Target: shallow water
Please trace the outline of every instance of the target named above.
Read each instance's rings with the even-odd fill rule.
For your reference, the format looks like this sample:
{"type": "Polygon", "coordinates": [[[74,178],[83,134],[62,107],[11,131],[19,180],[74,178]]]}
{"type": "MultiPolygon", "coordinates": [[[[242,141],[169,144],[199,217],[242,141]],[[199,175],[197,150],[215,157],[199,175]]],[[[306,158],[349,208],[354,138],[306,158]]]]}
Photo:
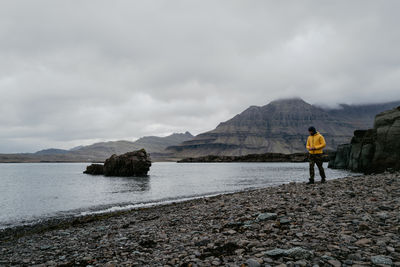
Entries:
{"type": "MultiPolygon", "coordinates": [[[[68,216],[77,216],[92,213],[102,212],[193,198],[197,197],[277,185],[290,182],[304,182],[308,180],[308,163],[186,163],[182,164],[174,163],[153,163],[148,177],[123,178],[117,177],[91,176],[82,173],[88,163],[35,163],[33,164],[0,164],[0,228],[36,222],[48,218],[68,216]]],[[[341,170],[326,169],[328,179],[340,178],[354,174],[341,170]]]]}

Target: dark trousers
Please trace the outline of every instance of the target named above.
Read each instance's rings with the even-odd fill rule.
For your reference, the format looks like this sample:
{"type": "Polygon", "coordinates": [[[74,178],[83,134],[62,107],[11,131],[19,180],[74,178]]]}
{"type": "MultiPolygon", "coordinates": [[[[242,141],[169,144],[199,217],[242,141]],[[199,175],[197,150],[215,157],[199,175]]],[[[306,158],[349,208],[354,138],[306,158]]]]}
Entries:
{"type": "Polygon", "coordinates": [[[323,166],[323,161],[322,154],[309,154],[309,163],[310,177],[310,181],[314,181],[315,175],[314,167],[315,165],[316,164],[319,170],[319,173],[323,181],[326,177],[323,166]]]}

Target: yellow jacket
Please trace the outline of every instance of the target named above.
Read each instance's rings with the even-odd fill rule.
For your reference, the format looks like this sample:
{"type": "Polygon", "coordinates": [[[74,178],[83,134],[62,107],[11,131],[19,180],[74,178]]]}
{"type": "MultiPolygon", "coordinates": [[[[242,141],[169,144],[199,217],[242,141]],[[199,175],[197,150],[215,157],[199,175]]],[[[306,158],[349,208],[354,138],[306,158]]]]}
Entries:
{"type": "Polygon", "coordinates": [[[308,137],[306,147],[310,154],[321,154],[323,153],[323,149],[326,145],[326,143],[324,138],[318,131],[315,135],[311,136],[308,137]],[[312,147],[316,149],[317,150],[310,150],[312,147]]]}

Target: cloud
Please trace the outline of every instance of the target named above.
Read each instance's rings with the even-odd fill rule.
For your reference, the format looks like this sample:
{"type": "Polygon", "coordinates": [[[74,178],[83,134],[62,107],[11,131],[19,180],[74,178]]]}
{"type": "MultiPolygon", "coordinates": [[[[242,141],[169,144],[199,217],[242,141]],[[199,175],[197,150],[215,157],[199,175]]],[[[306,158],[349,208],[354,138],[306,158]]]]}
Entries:
{"type": "Polygon", "coordinates": [[[69,148],[73,146],[102,140],[135,139],[144,135],[162,135],[189,130],[195,134],[212,129],[220,122],[226,120],[251,105],[263,105],[277,98],[299,96],[311,103],[320,104],[383,102],[398,99],[400,76],[400,54],[397,49],[400,39],[398,11],[400,7],[399,1],[339,1],[324,3],[315,0],[295,1],[162,1],[49,1],[10,0],[0,3],[0,152],[14,152],[33,151],[47,147],[69,148]]]}

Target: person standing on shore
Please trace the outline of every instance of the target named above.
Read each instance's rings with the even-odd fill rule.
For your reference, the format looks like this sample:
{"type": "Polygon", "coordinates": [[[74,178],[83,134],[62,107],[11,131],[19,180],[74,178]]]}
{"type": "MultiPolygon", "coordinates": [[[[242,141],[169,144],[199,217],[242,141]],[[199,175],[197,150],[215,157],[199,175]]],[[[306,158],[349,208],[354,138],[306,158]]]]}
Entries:
{"type": "Polygon", "coordinates": [[[315,127],[311,126],[308,130],[310,135],[307,140],[307,142],[306,147],[309,152],[309,168],[310,176],[308,184],[314,184],[314,180],[315,174],[314,168],[315,164],[317,165],[321,178],[321,183],[325,183],[326,181],[326,177],[323,166],[323,149],[326,145],[325,139],[324,138],[320,133],[316,131],[315,127]]]}

